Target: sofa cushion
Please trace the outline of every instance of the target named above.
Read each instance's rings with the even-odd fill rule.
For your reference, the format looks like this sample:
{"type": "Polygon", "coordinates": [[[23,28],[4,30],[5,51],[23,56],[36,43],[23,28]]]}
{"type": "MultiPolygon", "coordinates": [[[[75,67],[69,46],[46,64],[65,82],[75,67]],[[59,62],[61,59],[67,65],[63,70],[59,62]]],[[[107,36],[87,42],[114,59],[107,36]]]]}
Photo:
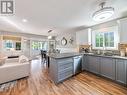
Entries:
{"type": "Polygon", "coordinates": [[[27,62],[23,64],[13,63],[9,63],[5,64],[2,66],[0,66],[0,84],[11,81],[19,79],[30,75],[30,64],[31,63],[27,62]]]}
{"type": "Polygon", "coordinates": [[[25,63],[29,61],[29,60],[26,56],[22,55],[19,57],[19,63],[25,63]]]}

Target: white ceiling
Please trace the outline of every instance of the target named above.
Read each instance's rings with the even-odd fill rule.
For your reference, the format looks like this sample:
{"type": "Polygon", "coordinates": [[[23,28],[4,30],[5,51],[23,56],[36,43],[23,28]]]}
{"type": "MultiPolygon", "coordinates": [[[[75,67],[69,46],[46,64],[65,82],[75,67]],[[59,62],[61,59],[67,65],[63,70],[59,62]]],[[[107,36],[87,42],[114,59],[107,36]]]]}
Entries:
{"type": "Polygon", "coordinates": [[[72,31],[77,28],[82,26],[86,27],[98,24],[103,22],[96,22],[92,20],[92,15],[95,11],[99,9],[99,3],[103,1],[107,1],[106,6],[110,6],[115,8],[115,13],[112,18],[109,19],[105,21],[107,21],[122,17],[127,16],[127,0],[15,0],[15,12],[14,16],[6,16],[5,18],[1,17],[0,20],[0,28],[1,30],[17,32],[23,32],[35,34],[46,35],[48,30],[52,29],[55,30],[51,33],[55,34],[60,33],[64,31],[72,31]],[[22,22],[22,18],[23,20],[24,18],[28,20],[28,22],[26,23],[22,22]]]}

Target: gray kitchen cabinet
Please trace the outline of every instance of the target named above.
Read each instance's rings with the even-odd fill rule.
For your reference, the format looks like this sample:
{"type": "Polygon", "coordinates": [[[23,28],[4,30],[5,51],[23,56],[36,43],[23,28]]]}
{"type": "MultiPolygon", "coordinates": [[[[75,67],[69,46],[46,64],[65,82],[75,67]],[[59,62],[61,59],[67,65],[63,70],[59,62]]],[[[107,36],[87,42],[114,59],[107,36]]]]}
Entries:
{"type": "Polygon", "coordinates": [[[57,60],[58,65],[57,63],[58,75],[58,82],[62,81],[72,76],[73,74],[73,59],[71,58],[63,58],[65,59],[61,59],[57,60]]]}
{"type": "Polygon", "coordinates": [[[54,58],[50,58],[49,74],[50,79],[54,81],[54,83],[58,83],[72,76],[73,74],[73,62],[74,64],[73,59],[72,57],[69,58],[62,58],[58,59],[54,58]]]}
{"type": "Polygon", "coordinates": [[[88,59],[88,55],[84,55],[82,59],[82,70],[84,70],[88,71],[89,69],[88,59]]]}
{"type": "Polygon", "coordinates": [[[87,58],[89,66],[89,71],[96,74],[99,74],[100,69],[99,71],[100,67],[99,69],[100,65],[100,57],[94,56],[88,56],[87,58]]]}
{"type": "Polygon", "coordinates": [[[115,59],[111,58],[101,57],[100,71],[100,73],[101,75],[110,79],[115,80],[115,59]]]}
{"type": "Polygon", "coordinates": [[[111,79],[120,83],[127,85],[127,60],[123,59],[108,57],[101,56],[97,56],[89,55],[85,54],[83,57],[82,68],[82,70],[85,70],[91,72],[95,74],[97,74],[101,76],[103,76],[107,78],[111,79]]]}
{"type": "Polygon", "coordinates": [[[127,60],[117,59],[116,60],[116,81],[122,83],[123,84],[127,84],[127,60]]]}
{"type": "MultiPolygon", "coordinates": [[[[113,57],[97,55],[84,54],[83,56],[81,64],[82,64],[82,70],[85,70],[93,73],[96,74],[100,75],[118,82],[123,84],[127,85],[127,59],[122,59],[121,57],[121,59],[113,57]]],[[[76,74],[74,74],[75,69],[76,71],[79,70],[74,67],[78,67],[78,64],[76,63],[79,63],[79,57],[70,56],[72,57],[68,57],[58,58],[50,57],[49,74],[49,78],[55,82],[56,83],[62,82],[64,80],[76,74]]]]}
{"type": "Polygon", "coordinates": [[[99,69],[100,65],[100,57],[88,55],[84,55],[83,58],[82,66],[82,70],[90,71],[91,72],[97,74],[99,74],[100,68],[99,69]]]}

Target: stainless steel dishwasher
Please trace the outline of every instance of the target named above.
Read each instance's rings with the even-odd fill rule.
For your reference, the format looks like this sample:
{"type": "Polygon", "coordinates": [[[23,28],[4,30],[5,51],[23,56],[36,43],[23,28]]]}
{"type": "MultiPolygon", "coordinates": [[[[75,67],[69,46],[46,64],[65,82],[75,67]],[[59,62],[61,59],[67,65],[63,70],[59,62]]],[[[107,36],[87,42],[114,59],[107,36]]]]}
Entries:
{"type": "Polygon", "coordinates": [[[81,72],[82,68],[82,56],[77,56],[73,57],[74,61],[74,75],[75,75],[81,72]]]}

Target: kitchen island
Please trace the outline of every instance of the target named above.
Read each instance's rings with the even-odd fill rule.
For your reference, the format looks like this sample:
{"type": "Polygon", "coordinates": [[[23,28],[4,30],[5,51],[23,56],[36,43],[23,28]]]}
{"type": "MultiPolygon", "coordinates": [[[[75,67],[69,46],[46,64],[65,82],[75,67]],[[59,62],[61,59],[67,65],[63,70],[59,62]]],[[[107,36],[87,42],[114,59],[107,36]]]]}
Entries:
{"type": "Polygon", "coordinates": [[[80,53],[55,53],[53,54],[46,54],[49,56],[50,60],[49,71],[49,75],[50,79],[56,83],[56,84],[63,81],[64,80],[74,75],[75,73],[76,75],[76,71],[80,72],[81,70],[81,63],[82,55],[84,54],[80,53]],[[77,58],[77,62],[79,62],[75,67],[74,63],[75,65],[75,57],[77,58]]]}

